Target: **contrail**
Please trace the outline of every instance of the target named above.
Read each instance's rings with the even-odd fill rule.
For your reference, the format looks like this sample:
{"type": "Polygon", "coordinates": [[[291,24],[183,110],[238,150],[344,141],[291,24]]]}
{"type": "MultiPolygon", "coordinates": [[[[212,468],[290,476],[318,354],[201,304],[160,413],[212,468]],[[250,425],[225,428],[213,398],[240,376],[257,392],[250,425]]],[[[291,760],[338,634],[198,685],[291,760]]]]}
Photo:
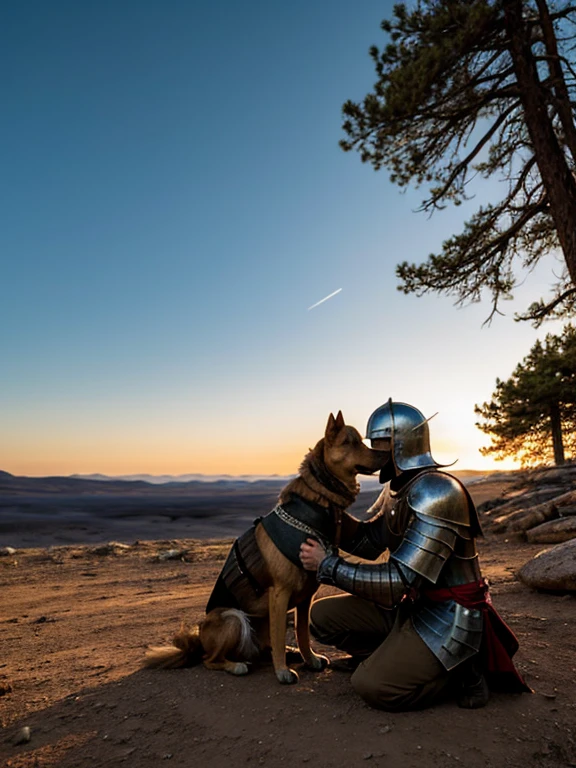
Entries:
{"type": "Polygon", "coordinates": [[[328,300],[342,291],[342,288],[340,288],[335,291],[322,299],[308,308],[308,311],[318,306],[328,300]]]}

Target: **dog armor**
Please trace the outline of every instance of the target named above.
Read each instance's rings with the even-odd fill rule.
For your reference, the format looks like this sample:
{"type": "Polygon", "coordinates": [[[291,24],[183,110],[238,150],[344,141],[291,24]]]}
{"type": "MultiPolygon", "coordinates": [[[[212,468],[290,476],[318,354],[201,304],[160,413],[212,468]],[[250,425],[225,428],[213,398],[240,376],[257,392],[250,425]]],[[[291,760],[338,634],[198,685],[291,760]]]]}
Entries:
{"type": "MultiPolygon", "coordinates": [[[[384,515],[360,525],[361,530],[352,546],[355,555],[374,558],[373,551],[389,548],[391,552],[388,562],[376,564],[353,564],[331,555],[322,561],[318,573],[320,582],[331,584],[357,596],[377,603],[386,608],[394,608],[405,598],[417,594],[411,614],[415,630],[446,669],[451,670],[477,653],[482,639],[483,622],[481,610],[463,608],[453,600],[435,602],[424,597],[426,589],[453,587],[481,580],[475,538],[481,532],[475,507],[466,489],[453,476],[434,470],[428,470],[417,475],[398,493],[395,505],[384,515]]],[[[341,547],[349,549],[343,541],[341,547]]]]}
{"type": "Polygon", "coordinates": [[[234,541],[221,572],[215,584],[206,607],[206,614],[218,607],[226,607],[240,609],[243,604],[255,594],[260,596],[270,584],[269,576],[265,562],[262,557],[256,539],[255,532],[256,524],[260,521],[255,521],[254,525],[234,541]]]}
{"type": "Polygon", "coordinates": [[[234,542],[207,604],[206,613],[217,607],[226,607],[239,608],[255,594],[258,596],[264,593],[271,583],[270,577],[256,540],[255,532],[257,526],[261,524],[282,554],[298,567],[302,567],[299,556],[301,544],[310,537],[320,540],[327,548],[331,547],[330,542],[335,539],[335,518],[330,509],[307,501],[294,494],[290,500],[278,505],[267,515],[254,521],[254,525],[234,542]]]}

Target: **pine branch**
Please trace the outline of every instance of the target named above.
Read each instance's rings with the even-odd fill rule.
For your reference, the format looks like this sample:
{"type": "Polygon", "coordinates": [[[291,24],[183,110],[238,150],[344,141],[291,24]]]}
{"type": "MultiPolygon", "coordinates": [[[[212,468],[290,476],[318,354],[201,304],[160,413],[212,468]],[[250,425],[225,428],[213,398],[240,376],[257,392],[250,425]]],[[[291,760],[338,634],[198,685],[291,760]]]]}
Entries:
{"type": "Polygon", "coordinates": [[[526,313],[522,314],[516,315],[515,319],[521,321],[532,321],[536,328],[540,327],[543,321],[548,318],[553,314],[557,307],[568,302],[576,298],[576,288],[571,287],[558,295],[552,300],[547,303],[539,302],[533,303],[529,308],[526,313]]]}

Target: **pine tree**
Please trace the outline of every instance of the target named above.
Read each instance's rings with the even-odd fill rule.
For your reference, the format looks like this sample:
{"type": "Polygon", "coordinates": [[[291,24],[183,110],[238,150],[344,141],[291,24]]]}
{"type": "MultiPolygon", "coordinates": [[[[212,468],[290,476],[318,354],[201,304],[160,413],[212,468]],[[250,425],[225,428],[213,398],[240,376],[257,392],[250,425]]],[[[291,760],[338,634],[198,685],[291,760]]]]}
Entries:
{"type": "Polygon", "coordinates": [[[569,57],[576,37],[576,5],[540,0],[419,0],[411,11],[403,2],[394,7],[392,20],[381,23],[390,40],[383,50],[371,48],[378,78],[373,90],[360,104],[349,101],[343,106],[345,139],[340,143],[344,150],[358,149],[364,162],[370,162],[375,169],[388,168],[392,180],[402,187],[412,183],[429,188],[422,210],[431,211],[466,200],[474,176],[499,178],[506,190],[502,200],[480,207],[460,232],[444,242],[441,253],[430,255],[424,264],[401,263],[397,268],[401,291],[420,295],[432,291],[456,296],[457,305],[480,300],[483,289],[488,289],[493,303],[489,320],[518,283],[517,268],[530,269],[549,251],[560,248],[566,265],[554,288],[554,295],[531,305],[518,319],[531,319],[537,326],[544,318],[568,316],[576,311],[576,128],[574,122],[576,74],[569,57]]]}
{"type": "Polygon", "coordinates": [[[480,451],[485,455],[494,455],[497,460],[509,456],[518,458],[523,465],[553,462],[558,465],[564,463],[567,458],[576,458],[576,328],[568,325],[560,336],[547,335],[544,342],[538,341],[506,382],[498,379],[491,401],[475,407],[475,413],[484,420],[475,426],[491,436],[492,444],[480,451]]]}

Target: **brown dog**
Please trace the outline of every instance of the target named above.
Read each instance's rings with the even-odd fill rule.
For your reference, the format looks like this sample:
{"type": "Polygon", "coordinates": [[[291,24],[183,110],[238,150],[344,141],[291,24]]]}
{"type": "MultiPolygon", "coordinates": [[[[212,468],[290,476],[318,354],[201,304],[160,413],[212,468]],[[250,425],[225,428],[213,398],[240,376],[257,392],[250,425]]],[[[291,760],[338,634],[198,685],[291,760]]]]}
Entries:
{"type": "Polygon", "coordinates": [[[354,500],[359,491],[357,473],[371,474],[383,466],[388,457],[388,453],[373,450],[364,445],[357,430],[346,424],[340,411],[335,419],[331,413],[324,436],[302,461],[299,474],[282,490],[277,507],[236,540],[214,588],[206,610],[208,614],[193,632],[184,628],[173,638],[173,645],[150,649],[144,666],[171,668],[203,662],[208,669],[223,669],[233,674],[242,675],[248,672],[247,662],[271,645],[274,669],[279,682],[287,684],[298,682],[298,674],[287,667],[285,643],[288,611],[296,607],[296,632],[299,651],[306,665],[315,670],[323,669],[329,660],[314,653],[310,647],[309,612],[312,598],[318,587],[315,574],[303,569],[298,556],[301,542],[310,536],[323,541],[327,546],[338,547],[341,538],[351,536],[358,523],[344,511],[354,500]]]}

